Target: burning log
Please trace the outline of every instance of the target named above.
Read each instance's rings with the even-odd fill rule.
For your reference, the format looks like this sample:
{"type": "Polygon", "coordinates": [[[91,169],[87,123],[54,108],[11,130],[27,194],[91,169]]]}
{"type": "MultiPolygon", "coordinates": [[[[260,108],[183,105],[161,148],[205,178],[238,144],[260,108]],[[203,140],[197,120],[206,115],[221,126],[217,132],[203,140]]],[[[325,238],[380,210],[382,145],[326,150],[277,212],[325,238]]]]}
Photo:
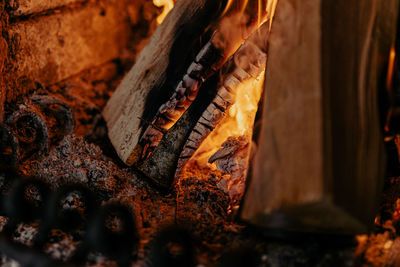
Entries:
{"type": "Polygon", "coordinates": [[[232,72],[228,74],[223,80],[222,85],[218,88],[216,97],[203,113],[201,117],[190,135],[186,143],[180,156],[176,173],[178,174],[180,170],[193,155],[205,139],[218,124],[222,121],[226,114],[227,110],[231,107],[235,100],[236,90],[239,84],[247,81],[251,81],[260,78],[260,75],[265,71],[267,41],[269,33],[269,23],[264,23],[256,33],[255,33],[240,47],[231,60],[235,67],[232,72]]]}
{"type": "MultiPolygon", "coordinates": [[[[205,45],[196,57],[194,62],[190,65],[186,73],[175,90],[169,101],[161,106],[152,122],[145,131],[138,144],[143,146],[142,157],[146,158],[151,152],[153,148],[157,146],[162,137],[163,132],[159,130],[160,128],[166,130],[175,123],[196,97],[202,83],[215,73],[226,61],[239,46],[248,36],[247,31],[254,32],[255,25],[247,29],[243,25],[239,25],[239,29],[244,28],[246,33],[243,38],[243,33],[233,34],[232,37],[241,36],[243,40],[235,40],[235,38],[227,42],[225,34],[222,29],[218,29],[214,34],[210,41],[205,45]]],[[[239,70],[227,80],[226,88],[233,87],[239,82],[244,80],[250,77],[248,73],[252,71],[256,72],[262,69],[259,62],[253,63],[249,63],[249,68],[254,68],[254,70],[247,70],[247,72],[242,72],[239,70]]],[[[262,55],[261,58],[254,58],[260,61],[263,67],[265,60],[262,55]]],[[[267,26],[264,26],[265,30],[261,34],[267,32],[267,26]]]]}
{"type": "Polygon", "coordinates": [[[384,90],[385,83],[380,83],[380,75],[387,65],[391,44],[394,39],[399,1],[372,0],[351,2],[343,0],[333,2],[317,0],[279,1],[270,39],[268,58],[262,128],[260,134],[257,154],[252,165],[252,175],[242,208],[242,218],[250,222],[273,230],[344,234],[355,234],[366,231],[368,226],[373,224],[383,179],[383,140],[378,115],[378,90],[384,90]]]}
{"type": "MultiPolygon", "coordinates": [[[[198,1],[178,1],[172,10],[155,32],[150,40],[149,44],[144,48],[133,67],[112,96],[104,110],[103,115],[107,123],[108,129],[108,134],[119,156],[127,165],[131,165],[139,159],[142,153],[141,149],[136,148],[142,129],[142,122],[141,118],[145,118],[144,114],[146,100],[153,88],[161,88],[163,84],[167,82],[167,69],[170,61],[169,57],[175,44],[175,40],[179,37],[185,25],[202,16],[202,12],[212,14],[216,13],[214,1],[208,0],[202,0],[198,1]]],[[[204,31],[207,26],[201,26],[201,31],[204,31]]]]}
{"type": "Polygon", "coordinates": [[[143,51],[138,61],[108,103],[103,113],[108,126],[110,139],[120,157],[127,165],[131,165],[141,159],[144,151],[146,158],[152,150],[160,141],[163,134],[159,129],[169,129],[184,112],[195,98],[202,83],[225,63],[251,33],[255,31],[267,18],[269,14],[266,1],[249,1],[244,10],[244,14],[234,10],[221,20],[209,42],[201,49],[190,66],[181,77],[172,95],[166,103],[160,107],[149,125],[146,129],[142,129],[141,120],[145,111],[144,104],[151,90],[165,83],[169,52],[174,41],[174,33],[179,29],[179,25],[185,24],[195,16],[199,10],[205,7],[207,1],[198,1],[194,3],[187,1],[179,1],[170,14],[157,30],[150,43],[143,51]]]}
{"type": "Polygon", "coordinates": [[[222,85],[220,85],[216,96],[198,120],[193,121],[195,111],[189,111],[182,116],[175,125],[164,134],[161,141],[148,158],[137,164],[139,170],[162,187],[170,187],[173,181],[174,173],[178,174],[180,170],[204,140],[223,118],[228,109],[235,101],[235,95],[237,87],[244,82],[258,79],[265,69],[266,56],[265,52],[268,35],[268,24],[266,23],[260,29],[260,31],[255,32],[235,54],[227,64],[235,66],[232,72],[227,74],[222,80],[222,85]]]}

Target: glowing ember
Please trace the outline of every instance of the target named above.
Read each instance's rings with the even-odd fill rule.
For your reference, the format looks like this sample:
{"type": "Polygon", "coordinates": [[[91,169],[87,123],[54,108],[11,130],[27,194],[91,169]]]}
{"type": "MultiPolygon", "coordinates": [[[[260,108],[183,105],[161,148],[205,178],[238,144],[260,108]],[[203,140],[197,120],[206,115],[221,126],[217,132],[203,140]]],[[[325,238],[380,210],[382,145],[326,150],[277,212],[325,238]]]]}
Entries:
{"type": "Polygon", "coordinates": [[[391,88],[392,81],[393,77],[394,67],[395,62],[396,54],[395,50],[394,45],[392,45],[389,57],[388,73],[387,80],[387,89],[390,90],[391,88]]]}
{"type": "Polygon", "coordinates": [[[195,159],[200,166],[206,165],[210,167],[208,162],[209,158],[219,150],[222,144],[230,137],[235,137],[246,136],[250,142],[253,132],[253,126],[259,102],[262,92],[264,77],[264,70],[255,81],[249,81],[240,84],[237,90],[235,104],[231,106],[227,115],[202,144],[193,158],[195,159]]]}
{"type": "Polygon", "coordinates": [[[174,1],[172,0],[153,0],[154,5],[158,7],[162,7],[163,9],[163,11],[157,18],[158,25],[159,23],[160,25],[165,18],[169,12],[173,7],[174,5],[174,1]]]}

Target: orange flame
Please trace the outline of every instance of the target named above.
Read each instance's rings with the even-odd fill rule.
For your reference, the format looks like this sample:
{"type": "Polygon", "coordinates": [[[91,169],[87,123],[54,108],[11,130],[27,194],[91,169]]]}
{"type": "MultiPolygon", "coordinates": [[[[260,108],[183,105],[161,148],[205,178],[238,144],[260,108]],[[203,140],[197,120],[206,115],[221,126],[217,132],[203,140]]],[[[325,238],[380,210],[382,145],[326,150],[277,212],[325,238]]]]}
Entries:
{"type": "Polygon", "coordinates": [[[230,108],[226,116],[204,141],[196,153],[193,158],[201,166],[206,166],[211,167],[207,160],[216,152],[220,149],[221,144],[225,142],[228,137],[248,136],[250,142],[253,132],[253,126],[256,114],[258,108],[258,104],[262,94],[264,78],[265,73],[263,70],[256,80],[252,80],[241,83],[237,89],[237,92],[235,98],[235,103],[230,108]]]}
{"type": "Polygon", "coordinates": [[[153,4],[158,7],[163,7],[163,11],[157,18],[157,23],[159,24],[163,23],[162,22],[173,7],[174,5],[174,1],[172,0],[153,0],[153,4]]]}
{"type": "Polygon", "coordinates": [[[391,89],[392,79],[393,79],[394,67],[396,56],[395,48],[393,44],[390,51],[389,61],[388,70],[387,82],[386,87],[387,85],[387,90],[389,90],[391,89]]]}

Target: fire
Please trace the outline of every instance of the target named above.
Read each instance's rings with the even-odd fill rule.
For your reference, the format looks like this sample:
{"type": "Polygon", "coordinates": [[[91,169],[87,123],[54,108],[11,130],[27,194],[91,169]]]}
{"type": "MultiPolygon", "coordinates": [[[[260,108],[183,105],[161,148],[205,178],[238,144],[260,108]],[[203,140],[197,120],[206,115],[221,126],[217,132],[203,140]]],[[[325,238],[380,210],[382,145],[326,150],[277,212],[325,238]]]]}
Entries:
{"type": "Polygon", "coordinates": [[[388,73],[387,78],[387,90],[391,90],[392,78],[393,80],[394,67],[396,56],[395,48],[394,45],[392,45],[389,57],[388,73]]]}
{"type": "Polygon", "coordinates": [[[174,5],[174,1],[172,0],[153,0],[153,4],[158,7],[162,7],[163,8],[163,12],[157,17],[157,23],[159,24],[163,23],[162,22],[173,7],[174,5]]]}
{"type": "Polygon", "coordinates": [[[200,166],[206,166],[214,168],[214,165],[210,165],[208,161],[211,156],[220,149],[221,145],[230,137],[246,136],[247,140],[251,141],[256,113],[258,108],[258,104],[262,94],[265,70],[257,78],[256,80],[244,82],[239,85],[235,98],[235,103],[230,108],[226,116],[204,141],[194,156],[194,158],[200,166]]]}

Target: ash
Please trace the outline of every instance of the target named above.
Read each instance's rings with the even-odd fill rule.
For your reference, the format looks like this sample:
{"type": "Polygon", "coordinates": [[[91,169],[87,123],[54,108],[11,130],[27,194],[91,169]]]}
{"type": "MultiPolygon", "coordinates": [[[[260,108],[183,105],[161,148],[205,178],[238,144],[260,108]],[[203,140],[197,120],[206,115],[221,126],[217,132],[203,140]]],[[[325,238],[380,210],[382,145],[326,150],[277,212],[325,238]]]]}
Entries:
{"type": "MultiPolygon", "coordinates": [[[[75,114],[76,126],[74,134],[66,136],[59,144],[52,144],[50,152],[39,157],[34,157],[20,164],[18,172],[25,175],[38,177],[46,182],[54,189],[69,183],[78,183],[86,185],[95,191],[96,195],[103,204],[117,200],[129,206],[135,216],[140,239],[138,253],[133,266],[150,266],[156,236],[161,230],[173,225],[185,228],[194,238],[195,266],[239,266],[244,262],[249,266],[353,266],[355,244],[341,244],[335,247],[332,243],[312,237],[291,239],[273,239],[262,231],[240,222],[237,216],[237,207],[231,207],[231,197],[222,184],[227,175],[221,172],[195,166],[180,179],[173,190],[167,193],[158,190],[148,181],[135,172],[133,168],[126,167],[118,158],[107,136],[107,130],[101,115],[101,111],[112,92],[125,73],[118,70],[125,65],[128,70],[130,65],[123,62],[110,62],[96,69],[91,70],[49,88],[43,89],[46,93],[57,96],[70,105],[75,114]]],[[[69,259],[82,240],[81,233],[69,234],[57,230],[51,232],[51,237],[45,247],[45,252],[52,257],[65,261],[69,259]]],[[[18,232],[17,241],[29,245],[39,226],[35,223],[21,228],[18,232]]],[[[117,264],[99,253],[91,253],[87,262],[87,266],[112,266],[117,264]]],[[[71,194],[65,201],[64,207],[72,207],[79,206],[79,198],[71,194]]],[[[2,263],[13,267],[15,263],[2,256],[2,263]]]]}

